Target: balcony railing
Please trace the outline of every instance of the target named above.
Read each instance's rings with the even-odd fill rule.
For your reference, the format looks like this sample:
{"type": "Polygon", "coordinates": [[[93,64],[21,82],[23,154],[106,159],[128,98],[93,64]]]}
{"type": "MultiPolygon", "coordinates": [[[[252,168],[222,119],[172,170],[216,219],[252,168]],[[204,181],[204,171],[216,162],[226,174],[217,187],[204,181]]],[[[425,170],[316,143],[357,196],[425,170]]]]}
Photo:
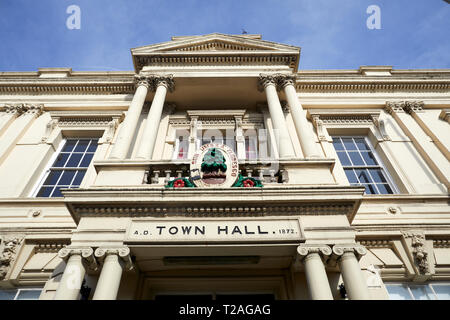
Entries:
{"type": "MultiPolygon", "coordinates": [[[[177,162],[154,163],[150,165],[149,170],[145,171],[144,182],[145,184],[158,185],[166,185],[170,181],[177,178],[190,178],[190,166],[189,162],[177,162]]],[[[288,182],[288,172],[281,167],[279,163],[267,162],[255,162],[253,163],[242,163],[239,167],[239,172],[242,176],[255,178],[260,180],[264,185],[271,184],[280,184],[288,182]]]]}

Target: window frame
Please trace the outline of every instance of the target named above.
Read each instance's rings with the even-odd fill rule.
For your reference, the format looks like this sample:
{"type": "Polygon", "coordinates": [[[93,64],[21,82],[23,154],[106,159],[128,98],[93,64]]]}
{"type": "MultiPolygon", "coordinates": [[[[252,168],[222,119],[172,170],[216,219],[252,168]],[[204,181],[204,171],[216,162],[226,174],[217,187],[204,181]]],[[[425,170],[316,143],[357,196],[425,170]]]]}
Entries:
{"type": "MultiPolygon", "coordinates": [[[[386,167],[378,154],[372,144],[372,143],[367,135],[341,135],[331,134],[330,136],[332,140],[336,137],[338,137],[342,140],[344,138],[360,139],[364,139],[365,142],[373,156],[378,164],[373,166],[367,165],[356,165],[346,166],[338,159],[343,170],[348,180],[348,178],[345,169],[380,169],[384,176],[388,185],[392,189],[393,193],[379,193],[377,183],[369,183],[367,184],[372,185],[377,189],[378,193],[372,194],[364,194],[365,196],[369,195],[371,196],[386,195],[390,195],[401,194],[398,188],[386,167]]],[[[363,183],[354,184],[356,183],[351,183],[349,184],[366,187],[363,183]]],[[[331,142],[336,153],[337,156],[339,151],[335,149],[333,142],[331,142]]],[[[364,160],[360,150],[356,149],[363,160],[364,160]]],[[[375,181],[369,171],[370,178],[375,182],[375,181]]],[[[348,149],[343,150],[348,154],[348,149]]]]}
{"type": "Polygon", "coordinates": [[[23,300],[39,300],[43,290],[43,288],[31,287],[29,288],[18,288],[4,289],[0,289],[0,291],[16,291],[16,294],[15,294],[13,299],[7,300],[2,300],[4,301],[23,300]],[[40,293],[38,299],[17,299],[19,295],[22,291],[40,291],[40,293]]]}
{"type": "MultiPolygon", "coordinates": [[[[50,158],[43,170],[36,183],[33,187],[31,192],[29,196],[34,198],[45,199],[51,199],[53,198],[60,199],[64,197],[55,197],[51,196],[45,197],[39,197],[37,196],[43,186],[44,183],[48,176],[52,171],[51,169],[57,158],[61,153],[68,140],[85,140],[89,139],[90,140],[97,139],[97,147],[93,154],[93,156],[88,166],[85,170],[86,172],[81,181],[80,182],[80,187],[83,181],[90,166],[91,166],[99,145],[100,138],[91,136],[70,136],[68,137],[62,137],[54,153],[50,158]]],[[[77,170],[82,168],[67,167],[68,170],[77,170]]],[[[88,146],[83,153],[86,154],[88,146]]],[[[65,168],[60,170],[64,171],[67,168],[63,167],[65,168]]],[[[80,158],[80,163],[83,158],[80,158]]],[[[55,191],[53,189],[52,193],[55,191]]]]}
{"type": "Polygon", "coordinates": [[[389,290],[388,291],[387,286],[405,286],[407,289],[408,294],[410,295],[410,299],[408,300],[420,300],[415,298],[413,293],[412,292],[410,287],[413,286],[421,286],[428,287],[433,295],[433,299],[430,300],[435,300],[450,301],[450,300],[445,299],[438,299],[438,297],[433,287],[433,285],[440,286],[445,285],[449,287],[450,287],[450,282],[431,282],[423,284],[415,283],[389,282],[385,282],[386,290],[388,292],[389,300],[391,300],[389,290]]]}

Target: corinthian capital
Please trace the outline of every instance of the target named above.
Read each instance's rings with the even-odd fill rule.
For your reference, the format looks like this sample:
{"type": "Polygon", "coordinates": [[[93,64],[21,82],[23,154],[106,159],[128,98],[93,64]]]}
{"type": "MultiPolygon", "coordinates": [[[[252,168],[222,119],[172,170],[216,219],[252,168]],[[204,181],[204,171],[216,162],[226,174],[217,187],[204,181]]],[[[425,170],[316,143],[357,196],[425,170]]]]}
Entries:
{"type": "Polygon", "coordinates": [[[404,109],[406,113],[410,114],[420,112],[423,110],[424,102],[422,101],[406,101],[404,104],[403,109],[404,109]]]}
{"type": "Polygon", "coordinates": [[[272,85],[276,86],[277,84],[277,74],[260,74],[258,80],[258,90],[260,91],[264,91],[264,90],[268,85],[272,85]]]}
{"type": "Polygon", "coordinates": [[[170,92],[172,92],[175,88],[175,82],[172,74],[167,74],[169,75],[156,75],[152,76],[152,78],[154,85],[155,89],[159,86],[164,86],[170,92]]]}
{"type": "Polygon", "coordinates": [[[399,112],[403,112],[404,101],[399,101],[397,102],[386,102],[385,111],[390,114],[392,115],[394,113],[399,112]]]}
{"type": "Polygon", "coordinates": [[[295,86],[296,79],[295,75],[288,75],[282,74],[278,74],[276,75],[277,81],[277,85],[278,83],[279,88],[283,89],[287,86],[290,85],[295,86]]]}
{"type": "Polygon", "coordinates": [[[146,86],[144,87],[149,88],[153,87],[153,83],[151,77],[144,75],[135,75],[134,80],[136,88],[137,87],[142,86],[146,86]]]}

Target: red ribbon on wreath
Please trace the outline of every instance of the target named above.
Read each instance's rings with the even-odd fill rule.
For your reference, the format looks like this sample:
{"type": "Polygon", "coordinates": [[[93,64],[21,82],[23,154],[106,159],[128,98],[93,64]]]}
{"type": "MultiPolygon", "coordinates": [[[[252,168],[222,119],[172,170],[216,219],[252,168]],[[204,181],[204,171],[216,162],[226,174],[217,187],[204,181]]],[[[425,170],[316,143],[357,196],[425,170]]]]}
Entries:
{"type": "Polygon", "coordinates": [[[252,180],[248,179],[243,181],[243,186],[246,187],[254,187],[255,184],[252,180]]]}
{"type": "Polygon", "coordinates": [[[176,188],[180,188],[185,187],[185,182],[181,179],[177,180],[176,180],[173,185],[175,189],[176,188]]]}

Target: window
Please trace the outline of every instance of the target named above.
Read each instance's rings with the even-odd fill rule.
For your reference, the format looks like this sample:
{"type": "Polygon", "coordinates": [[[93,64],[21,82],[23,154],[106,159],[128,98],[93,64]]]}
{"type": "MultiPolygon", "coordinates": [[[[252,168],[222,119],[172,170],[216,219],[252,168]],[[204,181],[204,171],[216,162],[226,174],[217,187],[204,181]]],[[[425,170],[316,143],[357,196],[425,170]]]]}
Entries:
{"type": "Polygon", "coordinates": [[[363,185],[366,189],[365,194],[393,194],[395,189],[395,188],[390,179],[381,162],[377,157],[375,152],[366,137],[333,137],[333,144],[348,179],[351,185],[363,185]]]}
{"type": "Polygon", "coordinates": [[[420,285],[416,284],[394,283],[386,284],[386,288],[389,294],[390,300],[450,300],[450,284],[446,283],[432,283],[420,285]]]}
{"type": "Polygon", "coordinates": [[[25,289],[14,289],[0,290],[0,300],[38,300],[41,293],[42,289],[32,288],[29,288],[25,289]]]}
{"type": "Polygon", "coordinates": [[[204,144],[213,143],[224,144],[231,148],[235,153],[236,151],[236,144],[234,132],[235,131],[229,130],[207,129],[209,130],[204,130],[200,136],[201,140],[200,145],[196,147],[198,148],[204,144]]]}
{"type": "Polygon", "coordinates": [[[81,138],[79,139],[69,139],[65,140],[64,144],[56,159],[43,178],[44,182],[37,193],[36,197],[62,197],[61,188],[78,188],[80,185],[88,167],[91,162],[98,145],[98,139],[81,138]]]}
{"type": "Polygon", "coordinates": [[[178,136],[175,142],[175,146],[174,150],[175,150],[173,157],[174,160],[178,160],[187,159],[188,155],[189,145],[188,140],[187,138],[182,136],[178,136]]]}

